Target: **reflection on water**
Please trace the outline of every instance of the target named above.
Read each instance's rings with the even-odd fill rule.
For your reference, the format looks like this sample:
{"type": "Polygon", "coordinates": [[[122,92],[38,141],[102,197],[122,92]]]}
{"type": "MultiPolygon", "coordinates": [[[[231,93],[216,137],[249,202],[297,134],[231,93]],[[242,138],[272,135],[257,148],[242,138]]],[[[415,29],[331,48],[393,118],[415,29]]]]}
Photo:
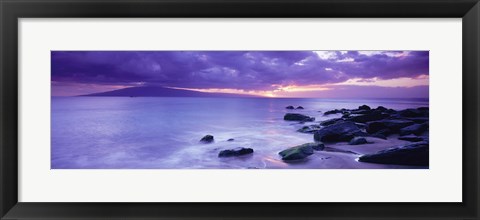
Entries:
{"type": "Polygon", "coordinates": [[[277,153],[285,148],[313,141],[312,135],[294,132],[305,125],[283,120],[283,115],[288,112],[298,112],[315,117],[317,121],[325,120],[336,116],[323,117],[323,112],[337,108],[355,108],[363,104],[375,107],[381,105],[388,108],[401,109],[428,105],[428,100],[342,100],[320,99],[279,99],[257,98],[213,98],[129,97],[52,97],[51,152],[53,169],[64,168],[246,168],[253,167],[262,168],[274,163],[281,167],[289,167],[279,159],[277,153]],[[234,148],[235,147],[251,147],[256,151],[252,156],[244,159],[234,158],[222,160],[217,157],[219,150],[234,148]],[[211,144],[200,144],[199,139],[208,133],[215,137],[215,142],[211,144]],[[305,110],[288,110],[284,108],[289,105],[304,106],[305,110]],[[227,142],[231,138],[235,138],[234,142],[227,142]]]}

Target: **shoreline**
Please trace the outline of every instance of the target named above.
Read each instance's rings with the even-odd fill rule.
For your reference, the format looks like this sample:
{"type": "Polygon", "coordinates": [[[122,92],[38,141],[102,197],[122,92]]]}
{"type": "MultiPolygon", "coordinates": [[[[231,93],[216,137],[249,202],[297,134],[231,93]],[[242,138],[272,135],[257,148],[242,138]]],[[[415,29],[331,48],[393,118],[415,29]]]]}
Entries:
{"type": "MultiPolygon", "coordinates": [[[[298,124],[304,125],[297,132],[312,134],[314,141],[310,143],[287,147],[276,156],[267,156],[260,158],[263,166],[256,166],[247,168],[272,169],[396,169],[428,169],[428,120],[428,107],[420,107],[416,109],[393,110],[380,106],[373,110],[365,104],[355,109],[336,109],[325,112],[324,115],[334,115],[338,116],[321,121],[317,121],[312,117],[298,113],[303,107],[286,106],[286,109],[293,111],[285,114],[284,121],[298,122],[289,124],[294,127],[298,124]]],[[[252,148],[236,148],[243,151],[248,149],[250,154],[256,155],[252,148]]],[[[244,155],[236,155],[236,159],[244,158],[244,155]]],[[[226,151],[236,151],[231,149],[226,151]]]]}

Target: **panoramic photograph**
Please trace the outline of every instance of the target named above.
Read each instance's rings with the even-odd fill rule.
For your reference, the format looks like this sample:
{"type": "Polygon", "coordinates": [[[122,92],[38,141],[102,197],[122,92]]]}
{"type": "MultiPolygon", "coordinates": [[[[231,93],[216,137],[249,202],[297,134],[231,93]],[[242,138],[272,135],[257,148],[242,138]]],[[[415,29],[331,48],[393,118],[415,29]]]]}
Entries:
{"type": "Polygon", "coordinates": [[[312,51],[51,51],[51,169],[429,169],[429,51],[312,51]]]}

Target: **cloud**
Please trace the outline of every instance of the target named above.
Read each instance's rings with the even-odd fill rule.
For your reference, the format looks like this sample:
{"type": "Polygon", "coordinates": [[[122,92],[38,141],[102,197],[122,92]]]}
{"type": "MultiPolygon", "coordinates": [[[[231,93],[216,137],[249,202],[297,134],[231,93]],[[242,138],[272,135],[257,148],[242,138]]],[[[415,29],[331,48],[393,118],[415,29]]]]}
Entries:
{"type": "Polygon", "coordinates": [[[274,90],[282,87],[291,86],[333,84],[355,80],[359,82],[373,82],[400,78],[413,79],[429,75],[429,51],[424,51],[51,51],[52,81],[57,82],[116,86],[155,85],[171,87],[202,89],[216,88],[221,89],[256,90],[274,90]]]}

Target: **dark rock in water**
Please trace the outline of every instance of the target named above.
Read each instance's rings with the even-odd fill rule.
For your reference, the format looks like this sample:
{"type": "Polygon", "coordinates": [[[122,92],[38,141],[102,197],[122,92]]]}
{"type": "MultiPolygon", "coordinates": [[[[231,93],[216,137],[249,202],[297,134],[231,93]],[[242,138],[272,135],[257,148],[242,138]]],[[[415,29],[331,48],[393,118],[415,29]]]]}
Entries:
{"type": "Polygon", "coordinates": [[[398,112],[393,109],[389,109],[385,111],[386,113],[391,114],[395,114],[398,112]]]}
{"type": "Polygon", "coordinates": [[[334,118],[332,119],[327,120],[320,122],[321,127],[322,126],[326,126],[334,124],[340,121],[344,121],[343,120],[342,118],[334,118]]]}
{"type": "Polygon", "coordinates": [[[412,134],[410,135],[409,135],[398,137],[399,140],[403,140],[413,142],[418,142],[426,140],[422,137],[420,137],[412,134]]]}
{"type": "Polygon", "coordinates": [[[359,157],[359,161],[362,162],[376,163],[385,164],[408,165],[423,166],[429,166],[429,147],[428,143],[424,142],[415,143],[400,147],[383,150],[373,154],[369,154],[359,157]]]}
{"type": "Polygon", "coordinates": [[[232,138],[231,138],[226,141],[232,142],[230,141],[234,141],[234,139],[232,138]]]}
{"type": "Polygon", "coordinates": [[[218,157],[225,157],[240,156],[250,154],[254,152],[252,148],[237,148],[233,149],[223,150],[219,152],[218,157]]]}
{"type": "Polygon", "coordinates": [[[383,129],[378,131],[371,135],[382,135],[386,137],[394,132],[391,131],[391,130],[387,128],[388,129],[383,129]]]}
{"type": "Polygon", "coordinates": [[[410,120],[416,123],[421,124],[427,122],[427,123],[429,122],[429,118],[427,117],[403,117],[400,119],[409,120],[410,120]]]}
{"type": "Polygon", "coordinates": [[[214,141],[214,137],[211,135],[207,135],[203,137],[200,141],[206,143],[210,143],[214,141]]]}
{"type": "Polygon", "coordinates": [[[353,116],[347,119],[348,120],[356,122],[363,123],[380,120],[388,118],[390,115],[376,111],[368,114],[363,115],[353,116]]]}
{"type": "Polygon", "coordinates": [[[325,149],[325,145],[321,142],[315,142],[313,143],[309,143],[309,144],[313,149],[317,151],[321,151],[325,149]]]}
{"type": "Polygon", "coordinates": [[[320,128],[320,126],[316,125],[311,125],[309,126],[304,126],[300,129],[296,130],[299,132],[306,133],[312,133],[319,130],[320,128]]]}
{"type": "Polygon", "coordinates": [[[310,117],[305,115],[294,113],[288,113],[284,116],[284,120],[291,121],[314,121],[315,119],[314,117],[310,117]]]}
{"type": "Polygon", "coordinates": [[[343,113],[344,115],[348,113],[349,114],[368,114],[372,113],[372,110],[358,109],[354,110],[349,111],[351,112],[345,112],[343,113]]]}
{"type": "Polygon", "coordinates": [[[417,108],[417,110],[424,111],[429,111],[429,107],[421,107],[417,108]]]}
{"type": "Polygon", "coordinates": [[[366,139],[362,137],[354,137],[354,138],[350,140],[349,144],[352,145],[357,145],[366,144],[368,143],[366,139]]]}
{"type": "Polygon", "coordinates": [[[287,106],[286,109],[294,109],[294,107],[292,106],[287,106]]]}
{"type": "Polygon", "coordinates": [[[281,159],[287,161],[293,160],[297,160],[304,159],[314,153],[313,148],[311,144],[305,144],[297,146],[290,148],[289,148],[280,152],[279,151],[279,155],[283,158],[281,159]]]}
{"type": "Polygon", "coordinates": [[[325,147],[324,143],[320,142],[314,142],[310,143],[306,143],[301,145],[295,146],[301,148],[306,148],[310,147],[314,150],[317,151],[321,151],[325,149],[325,147]]]}
{"type": "Polygon", "coordinates": [[[387,111],[387,108],[386,108],[382,106],[379,106],[375,109],[382,112],[387,111]]]}
{"type": "Polygon", "coordinates": [[[386,140],[387,138],[388,137],[384,134],[380,133],[374,133],[376,134],[371,134],[370,137],[373,137],[382,139],[386,140]]]}
{"type": "Polygon", "coordinates": [[[332,110],[324,112],[324,115],[328,115],[333,114],[343,113],[343,111],[342,110],[334,109],[336,110],[332,110]]]}
{"type": "Polygon", "coordinates": [[[295,109],[305,109],[301,106],[299,106],[295,109]]]}
{"type": "Polygon", "coordinates": [[[406,135],[412,134],[419,135],[426,131],[428,128],[428,123],[424,123],[422,124],[415,124],[405,127],[401,129],[400,128],[399,134],[403,136],[406,135]]]}
{"type": "Polygon", "coordinates": [[[427,111],[423,111],[418,109],[406,109],[398,112],[400,116],[405,117],[428,117],[428,109],[427,111]]]}
{"type": "Polygon", "coordinates": [[[366,128],[366,124],[364,123],[355,123],[358,127],[362,129],[362,128],[366,128]]]}
{"type": "Polygon", "coordinates": [[[367,105],[361,105],[363,106],[359,106],[358,109],[363,110],[371,110],[371,108],[367,105]]]}
{"type": "Polygon", "coordinates": [[[368,121],[367,126],[366,131],[371,134],[375,133],[381,130],[388,129],[392,132],[394,133],[399,131],[400,129],[411,125],[415,123],[414,122],[409,120],[393,119],[386,119],[384,120],[369,122],[368,121]]]}
{"type": "Polygon", "coordinates": [[[358,136],[366,136],[367,134],[361,131],[355,123],[349,121],[345,121],[343,122],[339,122],[329,126],[325,127],[314,133],[314,141],[329,142],[350,141],[353,137],[358,136]]]}

